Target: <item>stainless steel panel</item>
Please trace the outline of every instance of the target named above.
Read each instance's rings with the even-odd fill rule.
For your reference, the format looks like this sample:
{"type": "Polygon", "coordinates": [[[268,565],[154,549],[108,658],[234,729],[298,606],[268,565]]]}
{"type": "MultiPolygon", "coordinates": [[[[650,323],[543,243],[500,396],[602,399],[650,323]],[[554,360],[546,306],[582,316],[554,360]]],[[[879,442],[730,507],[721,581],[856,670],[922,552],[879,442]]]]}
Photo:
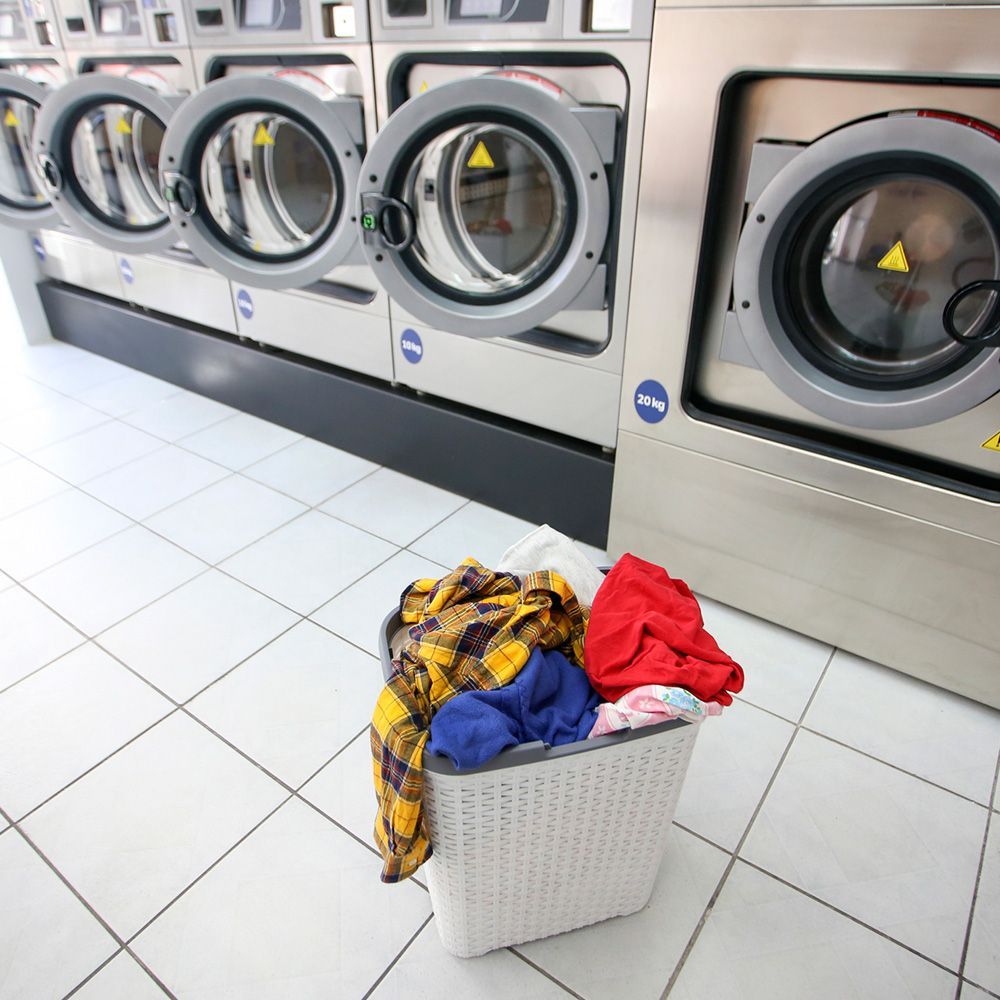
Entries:
{"type": "Polygon", "coordinates": [[[236,313],[239,334],[243,337],[388,381],[393,379],[393,364],[388,316],[370,308],[353,308],[330,299],[301,292],[282,292],[236,286],[233,293],[238,296],[242,290],[249,294],[252,307],[249,317],[237,306],[236,313]]]}
{"type": "Polygon", "coordinates": [[[393,345],[396,380],[410,387],[606,447],[614,447],[617,435],[616,416],[620,386],[620,376],[570,361],[521,352],[505,343],[471,339],[400,321],[393,306],[393,345]],[[400,343],[404,331],[415,328],[422,343],[422,356],[416,364],[406,359],[400,343]]]}
{"type": "Polygon", "coordinates": [[[45,260],[40,263],[40,270],[48,276],[101,294],[120,299],[125,299],[116,256],[110,251],[99,247],[87,240],[67,232],[46,230],[37,233],[45,252],[45,260]]]}
{"type": "Polygon", "coordinates": [[[662,564],[698,592],[1000,709],[1000,544],[768,474],[625,432],[619,438],[609,550],[615,556],[627,550],[662,564]]]}
{"type": "Polygon", "coordinates": [[[204,267],[155,255],[131,255],[126,258],[134,278],[131,283],[123,282],[126,298],[140,306],[229,333],[237,333],[230,285],[227,279],[204,267]]]}

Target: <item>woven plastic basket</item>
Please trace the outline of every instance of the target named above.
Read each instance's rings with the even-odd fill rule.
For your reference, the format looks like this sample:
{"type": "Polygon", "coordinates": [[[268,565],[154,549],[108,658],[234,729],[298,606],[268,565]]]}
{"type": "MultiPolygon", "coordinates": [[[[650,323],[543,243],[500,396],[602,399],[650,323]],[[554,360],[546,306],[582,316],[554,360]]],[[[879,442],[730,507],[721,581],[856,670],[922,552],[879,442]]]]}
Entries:
{"type": "MultiPolygon", "coordinates": [[[[424,820],[434,853],[425,867],[437,928],[445,948],[459,957],[472,957],[503,947],[564,932],[641,909],[649,900],[699,726],[674,721],[555,748],[537,742],[510,748],[480,769],[458,772],[447,758],[425,755],[424,820]]],[[[392,654],[406,634],[396,610],[385,619],[380,640],[383,675],[390,677],[392,654]]]]}

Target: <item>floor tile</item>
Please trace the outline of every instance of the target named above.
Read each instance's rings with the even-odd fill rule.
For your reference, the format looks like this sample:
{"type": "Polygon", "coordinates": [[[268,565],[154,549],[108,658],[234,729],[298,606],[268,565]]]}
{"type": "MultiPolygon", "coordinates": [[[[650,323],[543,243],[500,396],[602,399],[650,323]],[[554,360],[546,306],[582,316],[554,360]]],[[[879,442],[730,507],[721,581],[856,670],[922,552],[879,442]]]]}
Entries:
{"type": "Polygon", "coordinates": [[[694,752],[675,815],[676,821],[728,849],[735,849],[761,799],[793,732],[791,724],[744,703],[736,702],[723,711],[722,716],[705,720],[698,734],[694,752]]]}
{"type": "Polygon", "coordinates": [[[404,550],[373,570],[311,615],[314,620],[375,655],[378,655],[379,631],[387,613],[398,606],[401,593],[413,581],[426,577],[439,578],[449,572],[445,567],[404,550]]]}
{"type": "Polygon", "coordinates": [[[372,995],[373,1000],[439,1000],[444,997],[459,998],[487,997],[491,1000],[567,1000],[567,992],[506,950],[499,950],[473,960],[455,958],[443,948],[433,919],[414,941],[372,995]]]}
{"type": "Polygon", "coordinates": [[[191,702],[189,710],[256,761],[294,788],[299,786],[370,722],[372,710],[383,683],[377,660],[312,623],[304,621],[285,633],[191,702]]]}
{"type": "Polygon", "coordinates": [[[119,421],[108,421],[92,429],[33,453],[33,460],[65,480],[78,485],[165,446],[161,440],[119,421]]]}
{"type": "Polygon", "coordinates": [[[956,989],[956,978],[851,920],[738,861],[726,883],[670,996],[672,1000],[828,1000],[952,1000],[956,989]]]}
{"type": "Polygon", "coordinates": [[[1000,994],[1000,814],[993,814],[977,897],[966,965],[964,971],[966,977],[995,993],[1000,994]]]}
{"type": "Polygon", "coordinates": [[[209,570],[101,634],[98,639],[100,643],[177,702],[185,701],[300,619],[297,615],[237,581],[215,570],[209,570]]]}
{"type": "Polygon", "coordinates": [[[0,568],[16,579],[22,580],[47,568],[126,528],[130,523],[126,517],[95,499],[77,490],[68,490],[0,521],[0,568]]]}
{"type": "Polygon", "coordinates": [[[71,652],[0,695],[0,806],[14,818],[20,817],[88,770],[171,710],[173,706],[100,649],[89,644],[71,652]]]}
{"type": "Polygon", "coordinates": [[[803,724],[895,765],[989,805],[996,761],[1000,746],[1000,711],[991,709],[908,676],[838,650],[803,724]]]}
{"type": "Polygon", "coordinates": [[[146,522],[150,528],[213,565],[231,555],[307,510],[305,505],[258,483],[238,475],[233,475],[198,492],[151,517],[146,522]]]}
{"type": "Polygon", "coordinates": [[[475,502],[471,502],[409,546],[413,551],[452,569],[470,555],[488,568],[493,568],[507,548],[537,526],[475,502]]]}
{"type": "Polygon", "coordinates": [[[84,642],[84,637],[20,586],[0,591],[0,636],[4,636],[0,648],[0,691],[84,642]]]}
{"type": "Polygon", "coordinates": [[[741,852],[750,860],[952,969],[958,968],[977,873],[987,810],[863,755],[805,731],[800,730],[741,852]]]}
{"type": "Polygon", "coordinates": [[[137,520],[142,520],[161,510],[226,477],[229,473],[225,468],[174,446],[164,447],[115,470],[88,481],[86,491],[118,510],[137,520]]]}
{"type": "Polygon", "coordinates": [[[302,436],[296,432],[245,413],[239,413],[179,441],[180,446],[234,470],[240,470],[299,440],[302,436]]]}
{"type": "Polygon", "coordinates": [[[375,463],[311,439],[303,439],[246,468],[243,474],[310,505],[315,505],[379,468],[375,463]]]}
{"type": "Polygon", "coordinates": [[[15,456],[12,461],[3,464],[0,476],[0,519],[16,513],[69,488],[67,483],[32,461],[15,456]]]}
{"type": "Polygon", "coordinates": [[[18,454],[14,451],[1,444],[0,445],[0,466],[4,465],[19,458],[18,454]]]}
{"type": "Polygon", "coordinates": [[[230,848],[283,799],[281,787],[182,712],[176,712],[26,819],[24,828],[56,866],[121,936],[130,937],[230,848]]]}
{"type": "Polygon", "coordinates": [[[78,357],[48,369],[35,372],[32,377],[41,383],[59,392],[73,396],[118,377],[128,371],[125,367],[103,357],[85,352],[78,357]]]}
{"type": "Polygon", "coordinates": [[[616,561],[604,550],[576,539],[575,543],[580,550],[598,567],[612,567],[616,561]]]}
{"type": "Polygon", "coordinates": [[[984,991],[967,982],[963,982],[959,1000],[991,1000],[994,995],[984,991]]]}
{"type": "Polygon", "coordinates": [[[395,546],[317,511],[311,511],[277,530],[224,562],[222,569],[302,614],[309,614],[397,551],[395,546]]]}
{"type": "Polygon", "coordinates": [[[52,340],[44,343],[29,345],[21,343],[12,350],[5,351],[4,360],[12,369],[30,375],[38,374],[90,355],[81,349],[65,343],[52,340]]]}
{"type": "Polygon", "coordinates": [[[293,799],[272,816],[136,940],[135,950],[177,996],[232,997],[244,1000],[290,997],[362,997],[429,915],[429,900],[425,892],[410,884],[385,886],[379,882],[380,860],[306,805],[293,799]]]}
{"type": "Polygon", "coordinates": [[[376,803],[372,775],[372,757],[368,730],[359,735],[333,760],[302,788],[300,794],[352,833],[365,844],[372,844],[376,813],[376,803]]]}
{"type": "Polygon", "coordinates": [[[466,503],[465,498],[383,467],[327,501],[321,509],[330,514],[402,546],[406,546],[466,503]]]}
{"type": "Polygon", "coordinates": [[[23,454],[28,455],[58,441],[63,440],[108,420],[107,415],[68,397],[62,397],[39,407],[34,408],[0,419],[0,442],[23,454]]]}
{"type": "Polygon", "coordinates": [[[121,417],[142,407],[147,406],[182,392],[180,387],[137,371],[131,371],[126,374],[76,394],[77,399],[114,417],[121,417]]]}
{"type": "Polygon", "coordinates": [[[232,408],[191,392],[182,391],[133,411],[123,418],[126,422],[160,438],[172,442],[215,424],[237,412],[232,408]]]}
{"type": "Polygon", "coordinates": [[[6,1000],[55,1000],[63,996],[118,948],[115,942],[94,917],[13,829],[0,835],[0,937],[0,997],[6,1000]]]}
{"type": "Polygon", "coordinates": [[[15,415],[49,405],[62,403],[66,398],[64,395],[25,376],[17,375],[3,379],[0,383],[0,422],[15,415]]]}
{"type": "Polygon", "coordinates": [[[137,525],[86,550],[31,578],[25,585],[47,604],[88,635],[95,635],[202,572],[205,567],[204,563],[144,528],[137,525]]]}
{"type": "Polygon", "coordinates": [[[589,1000],[658,1000],[666,985],[725,870],[730,856],[676,827],[671,832],[667,849],[657,877],[650,904],[638,913],[518,947],[518,951],[589,1000]]]}
{"type": "Polygon", "coordinates": [[[706,627],[721,647],[744,668],[746,678],[744,690],[738,695],[743,700],[798,722],[833,651],[830,646],[706,598],[699,597],[706,627]]]}
{"type": "Polygon", "coordinates": [[[123,951],[73,995],[75,1000],[162,1000],[166,995],[134,959],[123,951]]]}

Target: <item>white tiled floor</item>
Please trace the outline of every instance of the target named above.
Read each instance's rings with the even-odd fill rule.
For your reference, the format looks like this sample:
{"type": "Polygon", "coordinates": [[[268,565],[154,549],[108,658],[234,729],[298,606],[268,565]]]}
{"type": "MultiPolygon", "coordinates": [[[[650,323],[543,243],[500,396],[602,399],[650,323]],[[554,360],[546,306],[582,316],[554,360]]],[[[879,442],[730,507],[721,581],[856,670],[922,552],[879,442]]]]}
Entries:
{"type": "Polygon", "coordinates": [[[0,1000],[75,996],[89,1000],[375,998],[659,1000],[906,998],[964,1000],[1000,997],[1000,817],[997,784],[1000,714],[707,600],[703,608],[710,631],[747,668],[747,688],[731,709],[702,729],[651,903],[636,915],[474,960],[454,960],[440,946],[422,885],[382,886],[369,834],[374,816],[366,720],[379,685],[377,627],[410,579],[441,573],[469,554],[489,564],[531,525],[67,346],[50,344],[5,357],[0,380],[0,838],[0,1000]]]}

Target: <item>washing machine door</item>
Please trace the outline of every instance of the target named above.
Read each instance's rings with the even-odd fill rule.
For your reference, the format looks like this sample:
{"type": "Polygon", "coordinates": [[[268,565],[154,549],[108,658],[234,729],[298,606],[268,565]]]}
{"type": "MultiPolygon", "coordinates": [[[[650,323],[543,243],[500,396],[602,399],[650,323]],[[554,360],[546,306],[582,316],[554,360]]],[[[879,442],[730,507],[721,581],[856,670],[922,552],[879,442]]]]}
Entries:
{"type": "Polygon", "coordinates": [[[233,280],[263,288],[281,289],[309,285],[359,252],[355,205],[364,123],[359,99],[332,96],[321,81],[303,70],[286,70],[267,77],[243,76],[219,80],[185,101],[166,134],[161,172],[162,188],[179,234],[201,261],[233,280]]]}
{"type": "Polygon", "coordinates": [[[164,133],[180,99],[157,92],[140,79],[94,73],[79,77],[45,98],[34,135],[34,154],[48,194],[64,222],[77,233],[113,250],[131,253],[145,253],[163,249],[176,241],[159,188],[158,169],[164,133]]]}
{"type": "Polygon", "coordinates": [[[47,93],[43,87],[16,74],[0,72],[0,200],[0,223],[24,229],[43,228],[58,224],[59,216],[51,204],[33,160],[31,149],[32,136],[39,109],[47,93]]]}
{"type": "Polygon", "coordinates": [[[384,288],[409,312],[438,329],[476,337],[513,335],[529,330],[564,309],[604,309],[607,277],[603,256],[608,233],[610,197],[607,167],[613,162],[618,114],[612,107],[580,107],[563,90],[543,78],[512,71],[453,81],[414,97],[397,110],[376,137],[362,167],[361,222],[365,255],[384,288]]]}
{"type": "MultiPolygon", "coordinates": [[[[809,410],[843,425],[873,429],[922,427],[964,412],[1000,391],[999,352],[957,342],[946,331],[942,313],[954,293],[974,281],[1000,278],[1000,130],[950,114],[923,111],[894,114],[848,125],[812,143],[778,170],[749,209],[734,265],[734,302],[742,332],[758,365],[780,389],[809,410]]],[[[972,342],[996,310],[990,296],[966,296],[956,322],[972,342]]]]}

